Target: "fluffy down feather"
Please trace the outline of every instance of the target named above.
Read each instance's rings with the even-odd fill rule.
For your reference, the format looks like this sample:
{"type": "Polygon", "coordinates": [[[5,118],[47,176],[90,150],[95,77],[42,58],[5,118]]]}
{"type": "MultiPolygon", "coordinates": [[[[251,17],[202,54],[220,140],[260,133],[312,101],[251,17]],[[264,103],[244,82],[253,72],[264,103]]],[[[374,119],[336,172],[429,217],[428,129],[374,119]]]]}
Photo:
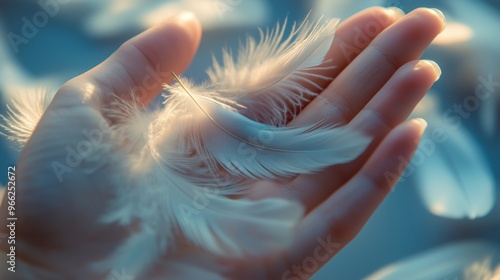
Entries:
{"type": "MultiPolygon", "coordinates": [[[[165,88],[171,93],[165,96],[164,106],[153,111],[142,108],[133,102],[117,99],[102,114],[111,121],[108,147],[111,143],[115,147],[108,150],[118,173],[114,178],[115,199],[110,203],[109,210],[102,218],[103,223],[116,223],[126,227],[134,223],[135,231],[110,258],[96,264],[96,268],[103,269],[126,267],[135,275],[147,273],[163,255],[174,255],[178,252],[176,244],[183,243],[192,248],[202,249],[211,254],[237,257],[245,254],[260,255],[289,246],[293,238],[294,228],[303,216],[303,206],[297,202],[274,198],[255,201],[229,198],[230,194],[238,194],[256,179],[280,179],[318,171],[330,165],[348,162],[359,156],[369,143],[369,139],[347,128],[322,123],[301,127],[286,127],[287,118],[297,114],[303,101],[315,96],[320,90],[314,79],[329,79],[315,73],[322,65],[333,38],[338,20],[311,22],[307,20],[282,42],[284,27],[263,35],[259,44],[250,38],[235,63],[226,51],[223,66],[215,62],[213,70],[209,70],[210,83],[198,86],[178,78],[178,83],[165,88]],[[129,258],[141,254],[140,258],[129,258]]],[[[47,101],[43,94],[39,96],[25,97],[11,109],[5,127],[10,139],[25,144],[46,107],[47,101]]]]}
{"type": "Polygon", "coordinates": [[[0,115],[4,122],[5,123],[0,123],[0,127],[3,131],[0,130],[0,134],[3,134],[17,146],[21,148],[27,143],[38,123],[51,101],[51,97],[48,91],[39,90],[34,92],[19,92],[11,102],[11,106],[7,105],[8,109],[7,116],[0,115]]]}

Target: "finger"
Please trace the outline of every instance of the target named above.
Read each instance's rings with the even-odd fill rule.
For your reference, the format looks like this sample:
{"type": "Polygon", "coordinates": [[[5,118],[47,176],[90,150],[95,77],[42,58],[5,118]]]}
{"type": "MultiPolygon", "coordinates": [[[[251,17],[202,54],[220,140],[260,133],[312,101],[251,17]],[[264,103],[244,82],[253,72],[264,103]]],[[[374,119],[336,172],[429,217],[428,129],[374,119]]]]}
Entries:
{"type": "Polygon", "coordinates": [[[404,12],[398,8],[394,7],[387,8],[377,7],[373,7],[362,11],[349,18],[341,24],[337,30],[331,47],[326,57],[326,61],[331,61],[331,64],[336,67],[323,74],[330,77],[335,77],[341,73],[372,41],[375,38],[383,31],[404,16],[404,12]]]}
{"type": "MultiPolygon", "coordinates": [[[[373,7],[364,10],[358,13],[341,23],[337,29],[331,46],[325,58],[325,62],[320,69],[314,69],[309,71],[322,77],[333,78],[337,76],[372,42],[372,40],[388,27],[404,16],[404,12],[396,7],[387,8],[377,7],[373,7]]],[[[318,78],[311,78],[311,83],[306,83],[306,88],[314,92],[326,88],[332,79],[318,78]]],[[[309,99],[304,99],[301,105],[303,109],[310,101],[309,99]]],[[[293,117],[294,116],[290,116],[290,121],[293,117]]]]}
{"type": "Polygon", "coordinates": [[[380,139],[386,136],[387,133],[400,123],[406,120],[416,106],[432,86],[439,78],[441,74],[441,68],[433,61],[427,60],[411,61],[400,68],[390,80],[350,123],[352,127],[375,139],[380,139]]]}
{"type": "Polygon", "coordinates": [[[132,98],[143,104],[148,104],[162,89],[162,84],[172,81],[170,70],[178,73],[184,71],[191,61],[197,49],[201,36],[200,24],[192,13],[187,12],[173,17],[125,42],[118,50],[102,63],[80,76],[70,81],[63,86],[56,96],[55,101],[59,98],[64,99],[68,95],[72,98],[76,97],[77,101],[94,102],[97,106],[101,106],[112,100],[114,94],[125,100],[132,98]]]}
{"type": "Polygon", "coordinates": [[[298,125],[306,123],[316,122],[325,118],[334,123],[346,124],[355,116],[382,87],[386,83],[396,70],[409,61],[418,59],[426,48],[445,26],[444,19],[441,14],[431,9],[420,8],[412,12],[385,30],[350,64],[328,87],[322,94],[311,102],[305,109],[291,124],[298,125]]]}
{"type": "MultiPolygon", "coordinates": [[[[336,66],[332,68],[315,72],[321,75],[334,78],[346,68],[372,41],[377,36],[384,30],[399,20],[405,14],[399,9],[394,7],[390,8],[372,7],[358,13],[341,23],[337,30],[331,47],[326,57],[329,62],[326,66],[336,66]]],[[[284,184],[268,181],[261,181],[252,187],[252,191],[248,197],[258,199],[270,196],[292,196],[297,199],[307,198],[307,195],[302,194],[302,188],[299,190],[290,184],[284,184]]],[[[313,82],[325,88],[329,82],[321,79],[313,82]]],[[[304,106],[308,103],[305,101],[304,106]]]]}
{"type": "Polygon", "coordinates": [[[400,68],[381,90],[375,96],[349,125],[375,140],[363,155],[354,162],[344,165],[331,167],[317,174],[308,174],[300,175],[289,184],[298,192],[297,196],[303,203],[307,210],[313,209],[354,174],[370,155],[389,131],[408,118],[414,108],[437,80],[441,73],[439,66],[434,62],[424,60],[410,62],[400,68]]]}
{"type": "Polygon", "coordinates": [[[300,264],[308,257],[316,257],[318,247],[325,245],[329,246],[321,251],[321,258],[316,258],[317,263],[316,270],[320,268],[343,247],[351,241],[358,233],[395,184],[398,178],[402,175],[399,169],[401,165],[400,158],[403,157],[410,160],[426,127],[425,120],[412,120],[399,126],[389,134],[364,166],[348,183],[305,218],[299,227],[296,239],[292,250],[288,251],[292,264],[300,264]],[[393,176],[389,181],[387,173],[393,176]]]}

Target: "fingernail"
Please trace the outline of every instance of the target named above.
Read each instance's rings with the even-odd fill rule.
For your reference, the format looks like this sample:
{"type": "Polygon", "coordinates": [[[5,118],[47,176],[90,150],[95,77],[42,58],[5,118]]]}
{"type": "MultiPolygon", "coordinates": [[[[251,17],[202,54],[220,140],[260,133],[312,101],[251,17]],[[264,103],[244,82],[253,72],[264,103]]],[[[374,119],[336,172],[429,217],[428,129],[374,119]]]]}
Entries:
{"type": "Polygon", "coordinates": [[[159,20],[160,25],[162,24],[176,22],[189,24],[195,20],[197,20],[197,19],[194,13],[190,11],[183,11],[181,12],[177,12],[174,14],[167,17],[160,21],[159,20]]]}
{"type": "Polygon", "coordinates": [[[443,27],[442,30],[444,30],[446,26],[446,18],[442,11],[438,9],[434,8],[429,9],[431,10],[437,14],[441,19],[443,23],[443,27]]]}
{"type": "Polygon", "coordinates": [[[429,64],[434,68],[436,75],[437,76],[435,81],[439,80],[440,77],[442,73],[442,71],[440,67],[435,61],[429,60],[422,60],[425,62],[429,64]]]}
{"type": "Polygon", "coordinates": [[[401,9],[397,7],[388,7],[386,8],[395,18],[399,18],[404,16],[405,14],[405,12],[401,9]]]}
{"type": "Polygon", "coordinates": [[[170,20],[173,22],[177,25],[188,31],[188,35],[189,33],[193,39],[199,38],[201,33],[201,27],[200,23],[198,19],[194,13],[189,11],[185,11],[178,14],[172,19],[170,20]]]}
{"type": "Polygon", "coordinates": [[[420,130],[420,135],[422,135],[425,131],[428,125],[428,124],[424,119],[420,118],[414,118],[416,119],[412,119],[411,121],[419,126],[420,130]]]}
{"type": "Polygon", "coordinates": [[[175,16],[174,19],[176,21],[180,23],[182,23],[191,24],[192,22],[197,20],[197,19],[194,13],[190,11],[183,11],[175,16]]]}

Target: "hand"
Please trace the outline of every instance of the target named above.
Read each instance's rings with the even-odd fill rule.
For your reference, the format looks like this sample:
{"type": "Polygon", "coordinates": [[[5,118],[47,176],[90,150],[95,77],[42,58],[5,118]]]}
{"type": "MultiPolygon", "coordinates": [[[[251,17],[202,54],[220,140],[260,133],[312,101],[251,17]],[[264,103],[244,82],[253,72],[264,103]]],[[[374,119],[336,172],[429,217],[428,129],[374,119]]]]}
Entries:
{"type": "MultiPolygon", "coordinates": [[[[353,239],[398,179],[385,177],[388,173],[400,175],[400,156],[410,160],[426,124],[416,121],[403,122],[440,74],[431,62],[416,60],[444,26],[444,20],[435,11],[421,8],[404,17],[396,12],[380,8],[370,8],[350,18],[340,25],[329,54],[336,68],[324,74],[335,78],[319,96],[306,106],[302,113],[292,122],[296,124],[310,123],[327,116],[331,122],[342,122],[372,136],[376,140],[359,159],[347,164],[334,166],[318,174],[298,176],[285,185],[264,181],[256,182],[249,196],[255,198],[282,196],[299,200],[306,208],[307,214],[297,229],[296,240],[289,249],[261,258],[249,258],[242,260],[216,259],[230,268],[224,275],[232,279],[305,279],[309,277],[353,239]],[[301,267],[306,258],[314,260],[314,267],[301,267]],[[325,244],[321,252],[316,249],[325,244]],[[361,39],[359,29],[365,35],[361,39]]],[[[161,82],[171,82],[170,70],[178,73],[186,68],[195,53],[200,40],[201,30],[196,20],[191,16],[183,14],[147,31],[128,41],[108,59],[95,68],[69,81],[60,89],[19,158],[17,166],[17,193],[16,256],[17,264],[15,276],[22,280],[32,275],[37,279],[98,279],[104,275],[93,274],[88,265],[107,257],[126,236],[126,232],[118,226],[101,224],[99,220],[112,196],[108,179],[112,174],[113,166],[108,164],[99,167],[91,174],[84,173],[77,160],[68,156],[68,147],[76,150],[88,133],[96,129],[105,121],[102,110],[110,101],[110,93],[120,94],[124,99],[129,98],[130,89],[139,88],[137,99],[147,105],[161,89],[161,82]],[[66,163],[73,160],[70,170],[60,170],[59,177],[54,174],[54,162],[66,163]]],[[[167,276],[158,269],[149,278],[163,279],[167,276]]],[[[4,198],[0,215],[5,215],[7,206],[4,198]]],[[[0,243],[2,250],[7,251],[4,243],[0,243]]]]}
{"type": "MultiPolygon", "coordinates": [[[[6,254],[10,249],[6,242],[0,242],[0,279],[103,279],[103,274],[95,275],[88,266],[107,257],[124,239],[127,233],[122,227],[103,224],[99,220],[106,211],[112,196],[109,179],[113,174],[113,165],[98,166],[93,174],[84,174],[84,163],[74,154],[88,146],[89,141],[99,141],[95,133],[105,121],[102,112],[112,93],[119,93],[124,98],[130,97],[130,89],[134,90],[137,99],[144,104],[149,103],[162,89],[162,83],[172,81],[170,70],[179,73],[185,70],[190,63],[197,49],[201,36],[201,29],[193,14],[182,14],[146,31],[125,43],[103,63],[63,85],[54,98],[19,157],[16,167],[17,182],[16,201],[16,273],[7,272],[6,254]]],[[[6,222],[7,206],[7,196],[5,196],[0,211],[0,219],[6,222]]],[[[1,233],[8,233],[6,226],[1,226],[1,233]]],[[[116,271],[121,274],[121,267],[116,271]]]]}
{"type": "Polygon", "coordinates": [[[377,8],[370,8],[355,15],[343,22],[338,28],[329,55],[336,68],[327,75],[335,78],[316,99],[309,103],[292,124],[297,125],[315,122],[327,116],[332,123],[342,123],[355,128],[375,139],[365,153],[353,162],[333,166],[318,174],[301,175],[284,185],[268,182],[261,182],[256,185],[252,196],[256,198],[271,196],[294,197],[306,207],[306,215],[297,230],[294,244],[287,250],[265,259],[237,261],[232,276],[241,275],[249,276],[241,279],[287,279],[291,280],[308,279],[355,237],[401,176],[401,157],[410,161],[427,123],[420,120],[405,121],[417,104],[441,74],[439,67],[433,62],[418,60],[429,44],[445,27],[445,17],[439,12],[427,9],[418,9],[404,16],[400,12],[377,8]],[[382,24],[381,18],[389,19],[382,24]]]}

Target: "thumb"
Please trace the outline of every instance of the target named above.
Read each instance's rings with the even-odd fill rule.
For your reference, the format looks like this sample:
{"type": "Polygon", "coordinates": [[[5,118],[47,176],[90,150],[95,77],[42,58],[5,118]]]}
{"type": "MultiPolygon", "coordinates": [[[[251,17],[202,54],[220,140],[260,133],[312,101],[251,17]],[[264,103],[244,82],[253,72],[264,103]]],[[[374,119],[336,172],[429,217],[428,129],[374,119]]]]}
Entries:
{"type": "Polygon", "coordinates": [[[99,107],[110,101],[113,94],[125,100],[130,99],[133,94],[134,99],[145,105],[152,101],[162,89],[162,84],[172,82],[170,71],[180,73],[186,69],[194,57],[201,38],[201,26],[192,12],[185,12],[166,20],[162,23],[145,31],[121,45],[118,50],[102,63],[85,73],[71,80],[64,85],[55,97],[55,103],[58,98],[66,99],[65,93],[70,93],[72,100],[77,94],[77,102],[88,101],[90,96],[93,104],[99,107]]]}

